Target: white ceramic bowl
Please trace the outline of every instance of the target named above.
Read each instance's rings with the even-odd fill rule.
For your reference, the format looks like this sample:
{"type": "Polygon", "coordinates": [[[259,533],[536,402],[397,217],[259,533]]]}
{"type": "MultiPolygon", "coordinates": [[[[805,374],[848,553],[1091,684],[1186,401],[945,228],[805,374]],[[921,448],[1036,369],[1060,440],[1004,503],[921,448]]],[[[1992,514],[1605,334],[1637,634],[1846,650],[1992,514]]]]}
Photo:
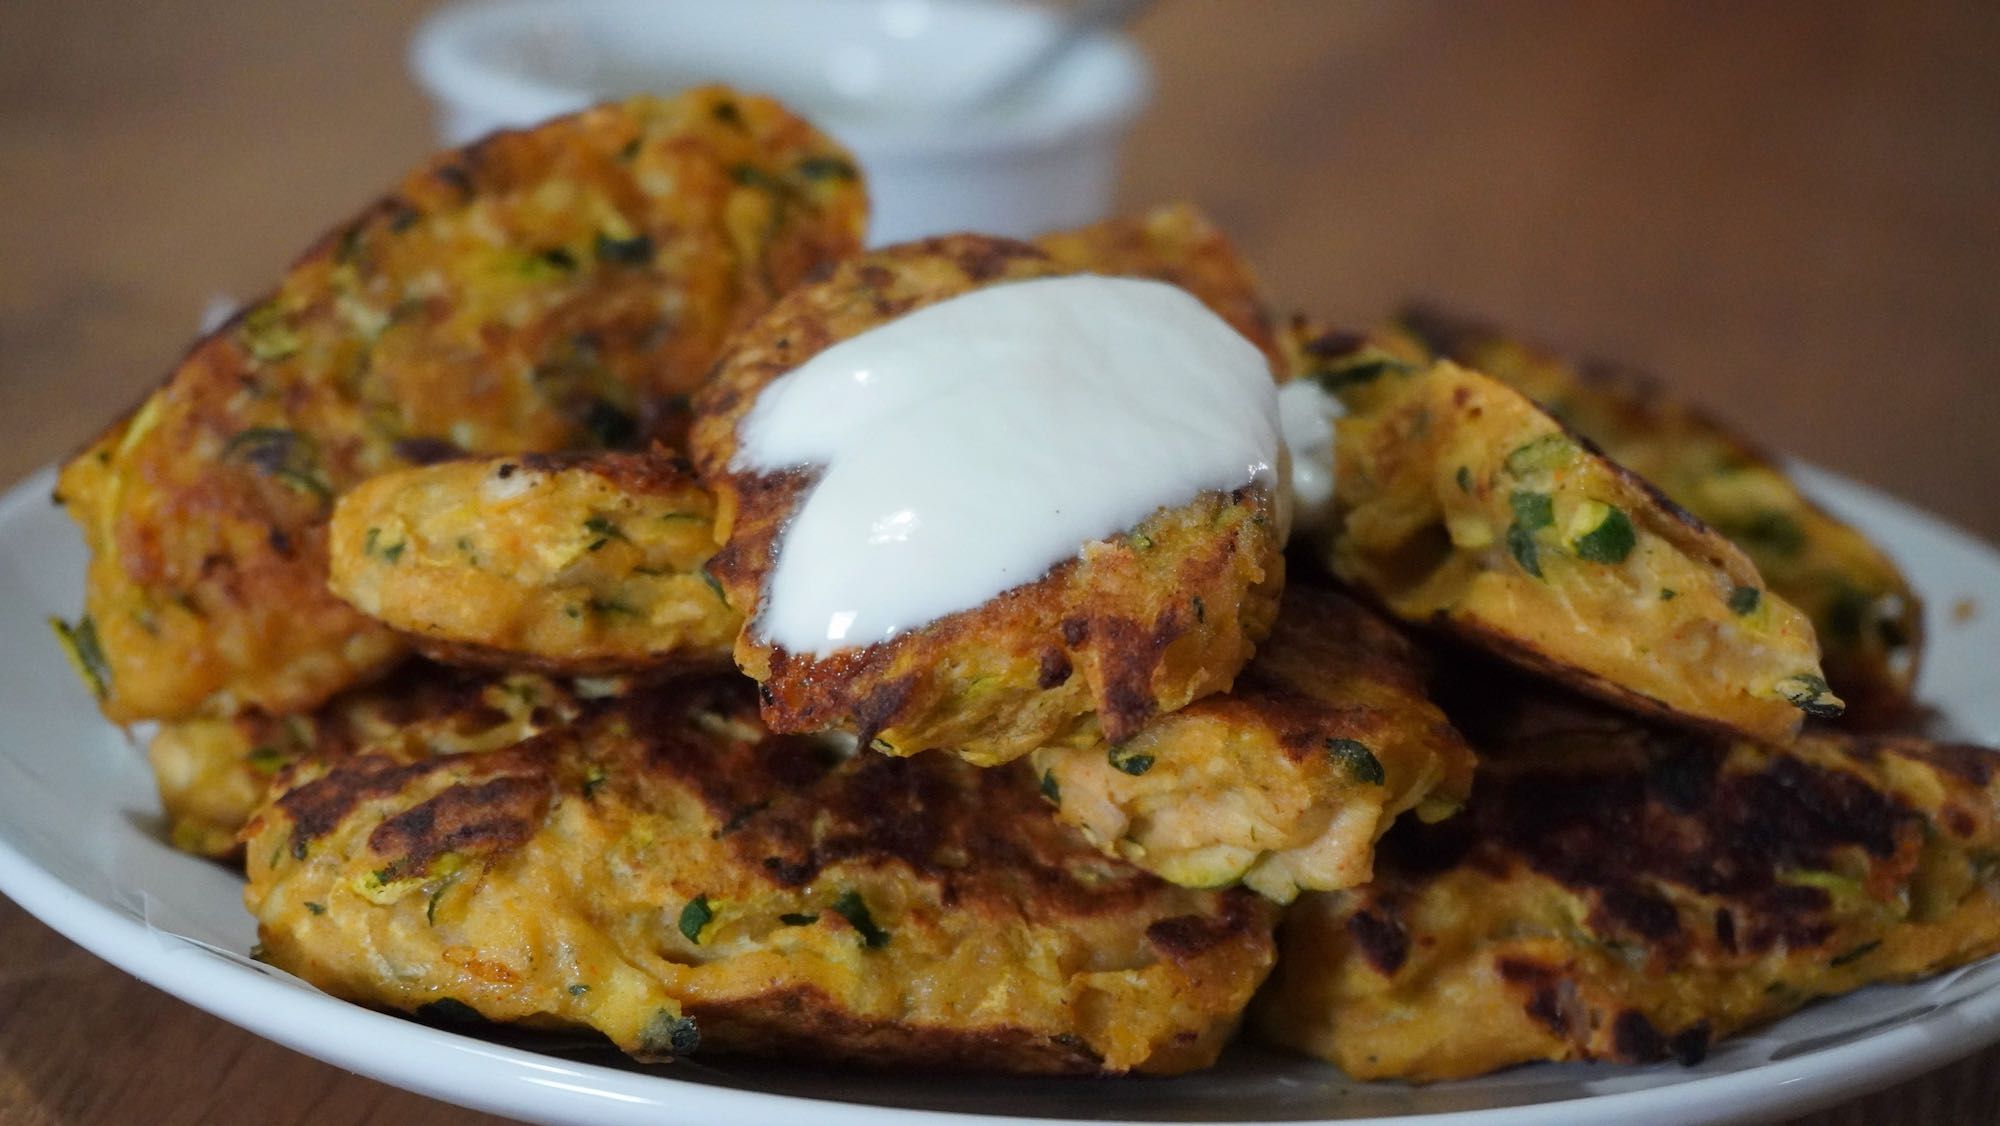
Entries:
{"type": "Polygon", "coordinates": [[[1119,144],[1150,93],[1149,71],[1136,49],[1122,36],[1098,33],[1030,87],[992,112],[968,116],[938,111],[973,91],[983,90],[1054,36],[1058,20],[1034,6],[991,0],[504,0],[448,7],[425,21],[412,42],[411,69],[438,106],[438,129],[445,143],[460,144],[498,128],[527,124],[610,97],[718,81],[778,96],[852,148],[868,174],[874,213],[871,241],[878,244],[949,231],[970,230],[1019,236],[1100,218],[1110,206],[1119,144]]]}

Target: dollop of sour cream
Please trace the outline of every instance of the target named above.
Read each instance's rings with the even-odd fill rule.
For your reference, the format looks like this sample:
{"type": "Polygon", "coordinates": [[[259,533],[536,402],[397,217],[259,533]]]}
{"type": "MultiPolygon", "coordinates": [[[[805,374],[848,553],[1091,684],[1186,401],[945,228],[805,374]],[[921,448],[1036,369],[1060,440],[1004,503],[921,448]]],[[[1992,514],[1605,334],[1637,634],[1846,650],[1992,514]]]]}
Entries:
{"type": "Polygon", "coordinates": [[[1290,528],[1293,535],[1315,535],[1327,529],[1332,517],[1335,476],[1335,420],[1344,413],[1338,400],[1312,379],[1295,379],[1278,389],[1278,407],[1283,440],[1289,454],[1290,528]]]}
{"type": "Polygon", "coordinates": [[[1263,354],[1201,303],[1177,287],[1146,280],[1083,275],[1003,283],[927,306],[828,348],[767,386],[741,425],[733,469],[765,472],[812,465],[821,475],[783,530],[755,628],[763,638],[790,650],[821,655],[881,642],[1040,578],[1089,543],[1130,529],[1163,508],[1186,503],[1202,492],[1260,482],[1277,489],[1281,450],[1276,389],[1263,354]]]}

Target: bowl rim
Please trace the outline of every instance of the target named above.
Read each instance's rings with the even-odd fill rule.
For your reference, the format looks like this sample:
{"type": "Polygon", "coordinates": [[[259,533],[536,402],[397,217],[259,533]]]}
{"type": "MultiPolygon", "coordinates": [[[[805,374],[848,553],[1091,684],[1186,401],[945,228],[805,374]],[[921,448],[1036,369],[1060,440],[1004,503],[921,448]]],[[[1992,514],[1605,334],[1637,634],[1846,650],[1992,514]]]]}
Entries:
{"type": "MultiPolygon", "coordinates": [[[[519,33],[527,26],[603,25],[673,12],[728,13],[724,18],[754,20],[757,9],[783,10],[809,6],[822,11],[843,5],[858,12],[878,9],[908,0],[733,0],[722,10],[702,0],[458,0],[429,13],[412,34],[407,58],[413,78],[441,110],[534,122],[621,96],[591,90],[586,84],[551,81],[496,64],[469,47],[485,38],[519,33]]],[[[1066,71],[1093,67],[1108,97],[1044,99],[1053,112],[946,119],[907,118],[890,125],[833,118],[816,123],[849,146],[865,150],[872,160],[1003,155],[1058,148],[1078,140],[1112,137],[1126,129],[1150,101],[1154,83],[1150,66],[1129,36],[1117,31],[1097,31],[1060,66],[1066,71]]],[[[972,9],[1051,24],[1055,17],[1047,9],[1014,0],[954,0],[934,5],[935,19],[948,20],[972,9]]]]}

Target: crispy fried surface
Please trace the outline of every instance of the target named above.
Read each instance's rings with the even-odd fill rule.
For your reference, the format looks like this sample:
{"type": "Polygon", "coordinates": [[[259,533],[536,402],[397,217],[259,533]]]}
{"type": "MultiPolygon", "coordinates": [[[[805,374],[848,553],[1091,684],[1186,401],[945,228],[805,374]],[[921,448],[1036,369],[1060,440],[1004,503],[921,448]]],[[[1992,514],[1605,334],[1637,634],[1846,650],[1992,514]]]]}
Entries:
{"type": "Polygon", "coordinates": [[[1409,638],[1341,593],[1293,582],[1285,592],[1274,629],[1231,690],[1154,720],[1123,745],[1040,750],[1030,760],[1058,814],[1107,851],[1184,886],[1213,887],[1239,882],[1278,902],[1289,902],[1302,890],[1338,890],[1367,880],[1375,842],[1400,814],[1414,809],[1428,821],[1450,814],[1465,798],[1473,777],[1473,754],[1425,692],[1428,663],[1409,638]]]}
{"type": "Polygon", "coordinates": [[[200,717],[162,722],[147,750],[169,826],[169,840],[182,850],[222,860],[242,856],[238,834],[281,771],[309,754],[332,759],[391,744],[423,749],[428,753],[471,751],[509,745],[576,715],[581,701],[569,684],[526,673],[503,676],[471,674],[412,662],[380,682],[344,693],[311,713],[277,716],[249,709],[231,717],[200,717]]]}
{"type": "Polygon", "coordinates": [[[86,607],[111,671],[103,710],[114,720],[229,713],[245,705],[273,712],[306,710],[400,657],[399,640],[326,591],[326,521],[337,495],[372,474],[457,453],[502,453],[622,444],[651,422],[697,383],[729,330],[810,269],[859,247],[864,200],[852,166],[838,147],[773,102],[711,87],[675,97],[611,104],[440,156],[355,220],[329,233],[292,267],[275,292],[196,345],[161,389],[66,467],[57,489],[91,546],[86,607]]]}
{"type": "Polygon", "coordinates": [[[1651,728],[1612,714],[1531,703],[1492,723],[1467,727],[1482,755],[1478,786],[1463,816],[1432,826],[1404,822],[1382,842],[1375,882],[1361,890],[1303,897],[1284,924],[1281,967],[1259,1003],[1258,1023],[1275,1040],[1331,1060],[1355,1077],[1433,1080],[1467,1076],[1526,1061],[1584,1059],[1631,1063],[1700,1058],[1715,1039],[1868,983],[1923,976],[2000,950],[1999,787],[1991,751],[1901,738],[1809,734],[1788,750],[1651,728]]]}
{"type": "Polygon", "coordinates": [[[737,426],[766,385],[831,345],[909,312],[988,284],[1069,272],[1030,245],[974,236],[955,236],[880,251],[839,264],[825,280],[795,289],[738,341],[698,400],[693,449],[702,475],[718,489],[727,542],[710,567],[749,622],[735,646],[738,665],[764,686],[764,718],[780,731],[853,730],[878,749],[899,755],[947,747],[980,764],[1002,763],[1037,747],[1104,738],[1122,743],[1152,717],[1227,687],[1269,626],[1283,578],[1273,495],[1261,486],[1208,494],[1153,516],[1126,535],[1094,543],[1044,577],[894,640],[821,658],[769,644],[757,635],[756,610],[785,523],[814,480],[810,469],[767,474],[734,471],[737,426]]]}
{"type": "Polygon", "coordinates": [[[1827,681],[1849,706],[1843,720],[1865,726],[1883,726],[1907,715],[1922,647],[1922,604],[1885,551],[1805,497],[1773,458],[1714,418],[1670,396],[1652,379],[1615,365],[1592,361],[1576,363],[1512,339],[1486,325],[1426,307],[1403,313],[1398,322],[1431,349],[1499,379],[1529,396],[1744,550],[1773,591],[1809,615],[1820,643],[1827,681]]]}
{"type": "Polygon", "coordinates": [[[331,588],[362,612],[403,632],[426,654],[448,662],[576,674],[647,670],[666,665],[727,666],[740,621],[703,567],[715,550],[713,497],[684,464],[659,453],[470,459],[405,470],[368,480],[339,500],[331,524],[331,588]]]}
{"type": "Polygon", "coordinates": [[[270,961],[337,995],[400,1010],[448,1001],[492,1019],[595,1028],[642,1058],[704,1050],[812,1057],[875,1066],[930,1064],[1035,1073],[1174,1072],[1210,1063],[1270,963],[1272,910],[1248,893],[1180,890],[1095,851],[1052,818],[1025,769],[978,770],[950,757],[839,756],[823,741],[766,734],[745,681],[732,678],[645,691],[603,705],[572,728],[491,753],[426,757],[407,749],[302,765],[249,830],[250,903],[270,961]]]}
{"type": "Polygon", "coordinates": [[[1825,688],[1812,626],[1802,613],[1768,589],[1743,553],[1623,468],[1606,459],[1519,393],[1482,374],[1446,363],[1367,384],[1364,406],[1338,423],[1335,529],[1325,545],[1331,569],[1409,621],[1436,623],[1500,655],[1636,711],[1770,740],[1785,740],[1798,730],[1803,714],[1838,715],[1839,701],[1825,688]]]}
{"type": "Polygon", "coordinates": [[[1267,354],[1276,369],[1281,369],[1283,358],[1252,271],[1225,234],[1192,204],[1177,203],[1159,206],[1135,216],[1114,218],[1077,229],[1047,233],[1034,240],[1035,245],[1067,269],[1098,274],[1145,277],[1173,284],[1191,293],[1267,354]]]}

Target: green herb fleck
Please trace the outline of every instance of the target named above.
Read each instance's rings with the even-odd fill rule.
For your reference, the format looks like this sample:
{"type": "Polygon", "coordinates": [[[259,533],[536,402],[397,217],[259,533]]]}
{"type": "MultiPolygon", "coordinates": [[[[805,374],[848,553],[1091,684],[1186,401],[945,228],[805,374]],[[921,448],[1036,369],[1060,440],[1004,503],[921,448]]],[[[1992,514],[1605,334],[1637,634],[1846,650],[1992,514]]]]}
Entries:
{"type": "Polygon", "coordinates": [[[1509,500],[1517,522],[1522,527],[1530,531],[1551,526],[1554,521],[1552,499],[1548,494],[1524,490],[1516,490],[1510,494],[1509,500]]]}
{"type": "Polygon", "coordinates": [[[814,924],[818,921],[819,917],[816,913],[784,913],[779,915],[779,922],[786,926],[802,926],[814,924]]]}
{"type": "Polygon", "coordinates": [[[1343,362],[1314,371],[1310,375],[1326,392],[1335,393],[1371,382],[1388,373],[1404,374],[1414,369],[1408,364],[1376,353],[1362,352],[1351,355],[1343,362]]]}
{"type": "Polygon", "coordinates": [[[1059,805],[1061,800],[1059,783],[1052,770],[1042,774],[1039,790],[1042,796],[1051,802],[1059,805]]]}
{"type": "Polygon", "coordinates": [[[1205,623],[1205,603],[1201,597],[1195,596],[1192,600],[1192,608],[1198,623],[1205,623]]]}
{"type": "Polygon", "coordinates": [[[704,566],[697,571],[698,573],[717,599],[727,605],[728,601],[723,588],[719,581],[704,566]]]}
{"type": "Polygon", "coordinates": [[[837,897],[832,905],[832,909],[843,917],[852,925],[867,948],[879,948],[888,942],[889,936],[876,925],[860,893],[850,889],[837,897]]]}
{"type": "Polygon", "coordinates": [[[239,329],[243,345],[253,358],[263,363],[274,363],[296,354],[301,348],[300,338],[290,325],[284,312],[273,302],[264,302],[243,316],[239,329]]]}
{"type": "Polygon", "coordinates": [[[579,983],[574,983],[567,987],[568,994],[573,997],[580,997],[589,992],[591,987],[587,984],[579,983]]]}
{"type": "Polygon", "coordinates": [[[741,186],[758,188],[762,190],[782,192],[787,188],[782,182],[764,170],[753,165],[745,163],[733,166],[730,170],[732,181],[741,186]]]}
{"type": "Polygon", "coordinates": [[[440,901],[445,893],[457,882],[462,870],[456,870],[443,877],[427,899],[426,914],[427,925],[435,926],[435,914],[440,901]]]}
{"type": "Polygon", "coordinates": [[[312,901],[306,901],[304,905],[311,914],[315,916],[320,916],[325,914],[326,908],[324,904],[312,901]]]}
{"type": "Polygon", "coordinates": [[[1472,490],[1472,479],[1469,467],[1461,465],[1456,469],[1455,478],[1457,486],[1462,493],[1470,494],[1472,490]]]}
{"type": "Polygon", "coordinates": [[[611,539],[627,540],[627,538],[620,527],[610,519],[600,516],[593,516],[583,522],[583,530],[599,538],[589,549],[595,550],[611,539]]]}
{"type": "Polygon", "coordinates": [[[112,676],[109,664],[102,650],[93,618],[87,612],[72,625],[58,616],[52,616],[47,620],[74,671],[97,698],[102,699],[108,695],[112,676]]]}
{"type": "Polygon", "coordinates": [[[593,764],[586,773],[581,790],[582,796],[587,799],[594,799],[595,794],[607,780],[607,773],[601,765],[593,764]]]}
{"type": "Polygon", "coordinates": [[[694,1018],[681,1016],[663,1010],[656,1014],[640,1034],[640,1050],[646,1054],[656,1056],[685,1056],[698,1049],[700,1042],[699,1032],[694,1018]]]}
{"type": "Polygon", "coordinates": [[[1808,715],[1817,718],[1835,718],[1842,714],[1844,707],[1831,693],[1827,683],[1820,675],[1800,674],[1785,679],[1777,683],[1774,688],[1782,698],[1808,715]]]}
{"type": "Polygon", "coordinates": [[[713,920],[715,913],[705,894],[701,894],[689,901],[680,912],[678,920],[678,929],[691,943],[700,944],[702,930],[713,920]]]}
{"type": "Polygon", "coordinates": [[[1516,523],[1509,526],[1506,536],[1506,543],[1509,551],[1519,566],[1525,571],[1538,579],[1544,577],[1539,562],[1537,549],[1531,532],[1516,523]]]}
{"type": "Polygon", "coordinates": [[[246,756],[245,762],[256,772],[267,776],[274,775],[289,761],[290,756],[282,749],[275,746],[266,745],[253,748],[246,756]]]}
{"type": "Polygon", "coordinates": [[[625,239],[615,238],[600,232],[595,236],[594,252],[598,261],[612,264],[637,266],[649,264],[653,259],[655,250],[652,240],[644,234],[625,239]]]}
{"type": "Polygon", "coordinates": [[[406,543],[402,541],[385,546],[380,543],[382,529],[375,527],[367,528],[364,538],[363,551],[365,556],[379,558],[391,564],[398,562],[406,547],[406,543]]]}
{"type": "Polygon", "coordinates": [[[550,266],[566,272],[575,270],[577,266],[577,261],[574,255],[566,248],[560,246],[547,249],[541,252],[539,256],[540,260],[550,266]]]}
{"type": "Polygon", "coordinates": [[[1761,603],[1761,591],[1753,586],[1738,586],[1733,588],[1727,598],[1727,604],[1732,613],[1738,616],[1745,616],[1755,611],[1761,603]]]}
{"type": "Polygon", "coordinates": [[[1608,507],[1606,513],[1596,526],[1577,539],[1573,545],[1578,557],[1587,561],[1604,564],[1615,564],[1623,562],[1636,544],[1635,531],[1628,517],[1617,507],[1608,507]]]}
{"type": "Polygon", "coordinates": [[[798,173],[809,180],[837,180],[852,181],[858,178],[858,173],[853,164],[841,158],[829,156],[813,156],[802,160],[797,166],[798,173]]]}
{"type": "Polygon", "coordinates": [[[1566,435],[1558,433],[1547,435],[1518,447],[1507,455],[1505,465],[1508,471],[1517,476],[1525,476],[1537,471],[1553,469],[1568,461],[1577,448],[1566,435]]]}
{"type": "Polygon", "coordinates": [[[1139,776],[1148,772],[1154,764],[1155,760],[1154,756],[1135,752],[1122,744],[1110,748],[1108,755],[1110,765],[1122,772],[1134,776],[1139,776]]]}
{"type": "Polygon", "coordinates": [[[1327,740],[1326,747],[1333,758],[1344,766],[1357,781],[1372,785],[1386,785],[1386,773],[1381,763],[1365,745],[1353,739],[1335,738],[1327,740]]]}
{"type": "Polygon", "coordinates": [[[1659,597],[1661,601],[1670,601],[1677,597],[1677,591],[1671,588],[1662,588],[1659,593],[1659,597]]]}
{"type": "Polygon", "coordinates": [[[294,470],[294,468],[283,468],[269,475],[294,492],[303,492],[309,496],[317,496],[322,500],[332,500],[335,492],[324,481],[303,470],[294,470]]]}
{"type": "Polygon", "coordinates": [[[274,427],[254,427],[233,435],[223,447],[221,459],[239,461],[299,492],[311,494],[323,501],[332,501],[332,488],[319,477],[317,470],[317,446],[310,437],[289,429],[274,427]]]}

